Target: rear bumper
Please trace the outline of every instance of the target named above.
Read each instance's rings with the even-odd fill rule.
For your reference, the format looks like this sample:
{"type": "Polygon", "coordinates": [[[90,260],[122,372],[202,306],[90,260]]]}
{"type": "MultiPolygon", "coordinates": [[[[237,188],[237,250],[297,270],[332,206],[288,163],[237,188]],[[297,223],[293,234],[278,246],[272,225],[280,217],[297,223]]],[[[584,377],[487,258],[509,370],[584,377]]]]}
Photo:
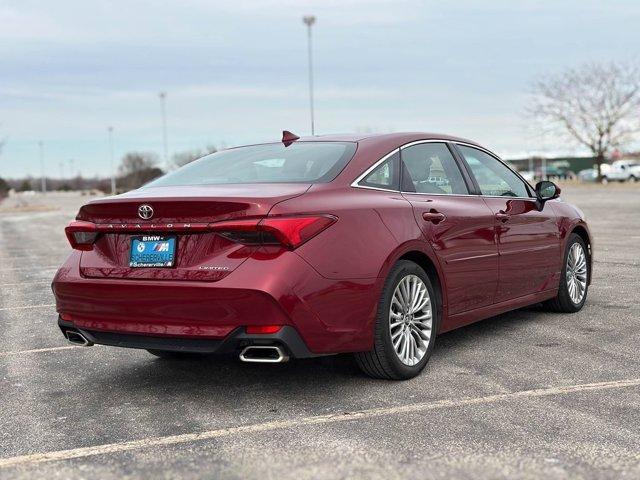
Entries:
{"type": "MultiPolygon", "coordinates": [[[[240,339],[245,327],[251,325],[284,325],[282,332],[294,331],[310,354],[326,354],[369,350],[373,342],[373,325],[380,285],[376,279],[334,280],[324,278],[294,252],[286,252],[278,256],[250,258],[226,277],[216,282],[204,282],[165,280],[133,280],[117,278],[96,279],[83,277],[79,270],[80,253],[74,251],[57,273],[52,285],[58,310],[68,322],[67,326],[79,329],[96,339],[95,343],[143,348],[166,349],[148,344],[165,344],[179,350],[185,347],[212,349],[229,338],[240,339]]],[[[304,352],[297,353],[290,349],[292,356],[309,356],[304,352]]]]}
{"type": "Polygon", "coordinates": [[[237,328],[223,339],[182,338],[178,337],[165,337],[90,330],[76,327],[73,322],[67,322],[58,317],[58,325],[65,336],[68,330],[79,331],[90,343],[119,347],[205,354],[236,354],[245,347],[251,345],[276,345],[282,347],[294,358],[307,358],[320,356],[311,352],[295,329],[290,326],[284,326],[275,334],[249,335],[242,327],[237,328]]]}

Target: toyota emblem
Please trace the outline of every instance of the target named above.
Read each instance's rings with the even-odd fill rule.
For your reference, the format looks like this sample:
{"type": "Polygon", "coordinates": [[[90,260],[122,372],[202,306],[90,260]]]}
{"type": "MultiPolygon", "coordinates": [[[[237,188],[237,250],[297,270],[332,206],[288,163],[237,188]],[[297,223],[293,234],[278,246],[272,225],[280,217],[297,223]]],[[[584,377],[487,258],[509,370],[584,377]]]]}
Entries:
{"type": "Polygon", "coordinates": [[[145,220],[148,220],[152,218],[154,214],[154,210],[151,206],[147,204],[142,204],[144,205],[140,205],[138,209],[138,213],[139,217],[145,220]]]}

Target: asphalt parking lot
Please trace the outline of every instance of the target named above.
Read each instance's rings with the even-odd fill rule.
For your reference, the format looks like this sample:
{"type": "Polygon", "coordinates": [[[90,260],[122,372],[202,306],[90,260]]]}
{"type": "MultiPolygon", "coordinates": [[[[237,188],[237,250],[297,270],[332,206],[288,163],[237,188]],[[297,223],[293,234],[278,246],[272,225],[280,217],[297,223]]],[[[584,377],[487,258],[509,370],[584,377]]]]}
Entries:
{"type": "Polygon", "coordinates": [[[640,478],[640,192],[638,185],[565,186],[563,197],[584,209],[596,241],[594,277],[585,309],[575,315],[549,314],[535,306],[504,315],[440,336],[432,359],[420,377],[400,383],[368,379],[360,374],[348,355],[276,365],[243,364],[230,359],[162,361],[144,352],[97,346],[85,348],[68,345],[58,330],[50,281],[69,249],[62,229],[83,199],[77,197],[49,198],[50,212],[43,208],[0,209],[0,478],[214,478],[218,479],[413,478],[640,478]]]}

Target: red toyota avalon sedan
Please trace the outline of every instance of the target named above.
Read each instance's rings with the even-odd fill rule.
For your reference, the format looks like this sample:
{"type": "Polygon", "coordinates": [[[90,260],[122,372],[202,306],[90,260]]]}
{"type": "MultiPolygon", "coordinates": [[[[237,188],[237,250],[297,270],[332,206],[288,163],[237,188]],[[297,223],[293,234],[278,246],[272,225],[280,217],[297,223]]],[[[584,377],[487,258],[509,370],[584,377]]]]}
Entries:
{"type": "Polygon", "coordinates": [[[541,302],[550,310],[571,313],[583,308],[591,278],[592,242],[582,211],[558,199],[561,189],[546,180],[532,187],[493,153],[468,139],[425,133],[299,137],[285,131],[281,142],[233,148],[209,155],[131,192],[89,202],[65,230],[73,251],[53,280],[60,328],[69,342],[82,345],[100,344],[143,349],[167,359],[189,353],[228,353],[248,362],[283,362],[289,359],[352,352],[366,374],[389,379],[405,379],[418,375],[430,357],[438,334],[514,309],[541,302]]]}

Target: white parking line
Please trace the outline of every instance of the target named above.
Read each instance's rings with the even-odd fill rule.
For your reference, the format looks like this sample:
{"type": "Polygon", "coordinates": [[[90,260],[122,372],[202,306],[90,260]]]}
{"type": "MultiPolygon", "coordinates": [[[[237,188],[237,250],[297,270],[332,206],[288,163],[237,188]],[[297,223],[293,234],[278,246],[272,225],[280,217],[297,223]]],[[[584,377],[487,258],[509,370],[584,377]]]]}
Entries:
{"type": "Polygon", "coordinates": [[[82,348],[83,347],[71,345],[70,346],[54,347],[45,348],[28,350],[16,351],[0,352],[0,357],[9,356],[21,355],[22,354],[40,353],[63,350],[82,348]]]}
{"type": "Polygon", "coordinates": [[[624,380],[545,388],[492,395],[481,397],[436,401],[429,403],[420,403],[394,407],[383,407],[357,411],[315,416],[218,429],[196,433],[146,438],[138,440],[115,443],[11,457],[0,459],[0,469],[20,465],[31,465],[45,462],[66,460],[129,451],[133,450],[202,441],[240,434],[250,434],[306,426],[327,424],[392,415],[410,413],[420,413],[433,410],[493,403],[515,399],[543,397],[583,392],[634,387],[640,386],[640,378],[624,380]]]}
{"type": "Polygon", "coordinates": [[[41,304],[39,305],[32,305],[24,306],[10,307],[0,308],[0,311],[7,311],[16,310],[26,309],[47,308],[54,307],[57,305],[53,304],[41,304]]]}

